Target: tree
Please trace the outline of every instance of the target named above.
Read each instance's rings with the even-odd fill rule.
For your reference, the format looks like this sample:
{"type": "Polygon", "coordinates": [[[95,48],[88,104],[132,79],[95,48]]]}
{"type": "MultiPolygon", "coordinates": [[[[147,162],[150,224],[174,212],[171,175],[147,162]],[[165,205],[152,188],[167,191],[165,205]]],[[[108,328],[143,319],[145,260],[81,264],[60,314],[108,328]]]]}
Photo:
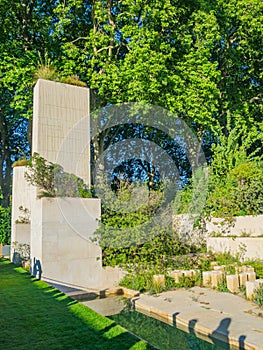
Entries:
{"type": "MultiPolygon", "coordinates": [[[[1,60],[1,81],[0,88],[2,93],[1,108],[1,144],[2,160],[1,187],[6,197],[10,191],[10,159],[14,159],[21,153],[16,146],[16,154],[12,151],[14,147],[6,143],[13,129],[9,125],[12,120],[17,120],[17,125],[32,117],[32,89],[35,69],[41,64],[50,64],[63,78],[75,74],[92,89],[93,102],[91,107],[96,108],[112,103],[142,101],[159,105],[174,113],[174,119],[178,116],[184,120],[193,128],[205,147],[209,162],[212,158],[211,144],[219,142],[222,134],[227,137],[229,133],[227,115],[231,113],[231,128],[242,124],[247,128],[255,127],[259,135],[262,131],[262,92],[263,2],[258,0],[203,1],[161,0],[134,1],[128,0],[121,1],[113,0],[101,1],[71,0],[60,2],[16,0],[11,3],[6,0],[0,0],[0,16],[2,27],[0,38],[1,60]],[[5,130],[6,126],[10,130],[9,135],[5,130]]],[[[100,141],[93,145],[96,156],[110,143],[109,135],[113,137],[113,141],[117,131],[101,134],[100,141]]],[[[257,139],[248,152],[263,144],[257,139]]]]}

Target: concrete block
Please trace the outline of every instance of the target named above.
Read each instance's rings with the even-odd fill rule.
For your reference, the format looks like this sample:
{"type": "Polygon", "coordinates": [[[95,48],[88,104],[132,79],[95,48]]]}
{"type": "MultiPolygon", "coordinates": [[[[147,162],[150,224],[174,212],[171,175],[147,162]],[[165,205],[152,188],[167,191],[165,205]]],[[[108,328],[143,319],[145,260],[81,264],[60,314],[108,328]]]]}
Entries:
{"type": "Polygon", "coordinates": [[[213,267],[215,271],[224,271],[225,267],[225,265],[216,265],[213,267]]]}
{"type": "Polygon", "coordinates": [[[230,292],[235,293],[237,293],[239,290],[239,280],[238,275],[226,275],[226,279],[227,287],[228,288],[230,292]]]}
{"type": "Polygon", "coordinates": [[[243,273],[239,273],[239,285],[241,286],[245,286],[248,279],[247,274],[246,272],[241,272],[243,273]]]}
{"type": "Polygon", "coordinates": [[[256,279],[256,273],[254,272],[246,272],[247,276],[247,280],[250,281],[255,281],[256,279]]]}
{"type": "Polygon", "coordinates": [[[174,270],[176,271],[172,271],[170,274],[170,278],[171,277],[174,279],[175,283],[179,283],[180,282],[179,280],[181,276],[182,278],[183,274],[181,270],[174,270]]]}
{"type": "Polygon", "coordinates": [[[216,288],[218,285],[218,284],[222,282],[223,276],[223,272],[221,271],[211,271],[211,284],[212,288],[216,288]]]}
{"type": "Polygon", "coordinates": [[[210,264],[211,267],[213,268],[219,264],[215,261],[212,261],[210,264]]]}
{"type": "Polygon", "coordinates": [[[192,270],[182,270],[182,273],[184,277],[187,277],[192,278],[193,274],[192,270]]]}
{"type": "Polygon", "coordinates": [[[211,285],[211,271],[203,271],[202,275],[203,279],[203,286],[208,287],[212,286],[211,285]]]}
{"type": "Polygon", "coordinates": [[[240,216],[233,218],[233,222],[231,223],[222,218],[212,218],[212,220],[206,222],[206,227],[208,234],[214,233],[218,233],[223,235],[242,236],[245,232],[249,236],[258,236],[262,235],[263,231],[263,215],[251,216],[240,216]]]}
{"type": "Polygon", "coordinates": [[[254,281],[247,281],[246,284],[246,295],[247,299],[252,300],[254,299],[255,294],[255,290],[261,286],[263,286],[263,279],[257,279],[254,281]]]}
{"type": "Polygon", "coordinates": [[[254,272],[254,268],[252,267],[247,267],[246,270],[246,272],[254,272]]]}
{"type": "Polygon", "coordinates": [[[0,257],[2,257],[2,244],[0,242],[0,257]]]}
{"type": "Polygon", "coordinates": [[[256,288],[257,285],[255,281],[247,281],[246,284],[246,295],[247,299],[252,300],[254,299],[254,292],[256,288]]]}
{"type": "Polygon", "coordinates": [[[165,287],[165,276],[161,274],[156,274],[158,275],[153,275],[153,281],[154,285],[157,285],[161,287],[165,287]]]}
{"type": "Polygon", "coordinates": [[[193,270],[189,270],[192,272],[192,277],[196,277],[196,276],[199,272],[199,270],[191,269],[193,270]]]}

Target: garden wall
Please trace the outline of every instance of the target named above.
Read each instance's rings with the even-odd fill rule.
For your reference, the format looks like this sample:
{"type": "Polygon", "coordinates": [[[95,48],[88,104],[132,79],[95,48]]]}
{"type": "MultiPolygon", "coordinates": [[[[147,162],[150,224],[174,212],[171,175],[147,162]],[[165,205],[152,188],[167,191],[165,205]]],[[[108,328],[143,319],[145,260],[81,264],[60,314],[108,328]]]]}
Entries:
{"type": "Polygon", "coordinates": [[[241,260],[254,259],[263,259],[263,237],[239,237],[233,238],[235,237],[209,237],[207,240],[207,250],[216,253],[221,253],[228,252],[234,256],[238,254],[241,260]]]}
{"type": "Polygon", "coordinates": [[[32,274],[47,280],[53,280],[64,284],[77,286],[84,288],[104,288],[118,283],[120,277],[118,270],[106,271],[102,268],[102,258],[101,248],[90,240],[90,232],[94,232],[97,226],[100,215],[100,199],[59,198],[41,198],[36,201],[35,206],[32,210],[32,231],[31,258],[32,274]],[[70,220],[67,214],[67,208],[71,213],[70,220]],[[87,214],[83,215],[81,205],[87,214]],[[38,237],[34,237],[34,232],[37,232],[38,237]]]}
{"type": "Polygon", "coordinates": [[[35,189],[26,181],[24,176],[26,171],[26,166],[19,166],[13,168],[12,201],[12,212],[11,235],[11,261],[14,262],[15,242],[17,242],[16,246],[20,244],[25,244],[30,245],[31,240],[30,225],[30,221],[32,201],[32,197],[35,193],[35,189]]]}
{"type": "Polygon", "coordinates": [[[259,236],[263,235],[263,215],[259,215],[255,216],[243,216],[235,217],[231,219],[214,218],[210,221],[206,221],[206,229],[209,235],[214,234],[237,236],[245,235],[248,236],[259,236]]]}

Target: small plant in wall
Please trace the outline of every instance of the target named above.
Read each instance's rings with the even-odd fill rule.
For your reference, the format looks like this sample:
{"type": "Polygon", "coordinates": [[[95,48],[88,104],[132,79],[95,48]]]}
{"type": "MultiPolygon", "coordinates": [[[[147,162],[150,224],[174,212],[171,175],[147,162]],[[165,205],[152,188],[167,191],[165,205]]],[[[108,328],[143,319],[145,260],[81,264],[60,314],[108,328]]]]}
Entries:
{"type": "Polygon", "coordinates": [[[20,210],[21,214],[15,222],[16,223],[29,224],[30,222],[30,211],[29,209],[22,206],[22,205],[19,208],[19,212],[20,210]]]}
{"type": "Polygon", "coordinates": [[[25,266],[26,262],[28,262],[30,259],[30,246],[29,244],[25,244],[19,243],[16,241],[14,242],[12,242],[12,248],[14,252],[14,255],[13,260],[15,264],[25,266]]]}
{"type": "Polygon", "coordinates": [[[91,193],[87,187],[82,179],[73,174],[68,173],[64,171],[61,165],[49,162],[38,154],[39,153],[34,153],[28,164],[27,169],[25,176],[26,180],[32,185],[38,187],[40,191],[39,197],[75,197],[90,198],[92,197],[91,193]]]}

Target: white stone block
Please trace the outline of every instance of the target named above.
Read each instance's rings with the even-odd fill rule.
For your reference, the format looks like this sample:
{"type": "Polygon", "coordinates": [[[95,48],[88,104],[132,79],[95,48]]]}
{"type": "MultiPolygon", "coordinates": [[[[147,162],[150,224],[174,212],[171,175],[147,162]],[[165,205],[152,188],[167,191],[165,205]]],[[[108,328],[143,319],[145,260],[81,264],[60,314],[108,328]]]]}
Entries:
{"type": "Polygon", "coordinates": [[[247,274],[246,272],[243,272],[239,274],[239,285],[241,286],[245,286],[248,279],[247,274]]]}
{"type": "Polygon", "coordinates": [[[203,279],[203,286],[207,287],[211,286],[211,271],[203,271],[202,275],[203,279]]]}
{"type": "Polygon", "coordinates": [[[223,278],[223,272],[221,271],[211,271],[211,284],[212,288],[216,288],[218,285],[218,284],[222,282],[223,278]]]}
{"type": "Polygon", "coordinates": [[[239,290],[239,282],[238,275],[226,275],[226,279],[227,287],[228,288],[230,292],[235,293],[237,293],[239,290]]]}
{"type": "Polygon", "coordinates": [[[247,280],[250,281],[255,281],[256,279],[256,273],[254,272],[246,272],[247,276],[247,280]]]}

